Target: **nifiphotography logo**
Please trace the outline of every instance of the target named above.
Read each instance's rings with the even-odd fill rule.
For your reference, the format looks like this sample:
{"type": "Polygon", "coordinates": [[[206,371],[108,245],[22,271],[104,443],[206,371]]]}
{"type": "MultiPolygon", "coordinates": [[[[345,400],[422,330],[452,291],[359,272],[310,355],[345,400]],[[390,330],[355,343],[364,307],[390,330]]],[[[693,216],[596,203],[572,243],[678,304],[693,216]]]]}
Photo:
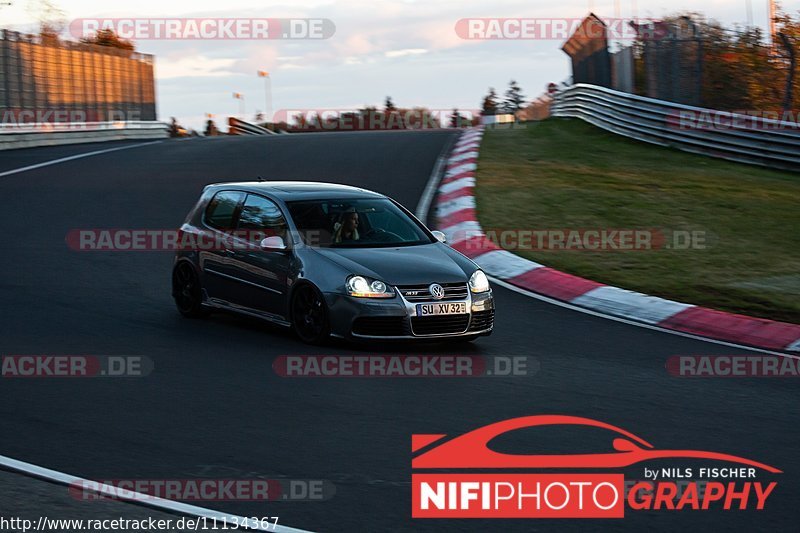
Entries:
{"type": "Polygon", "coordinates": [[[417,518],[624,518],[626,507],[632,510],[763,510],[777,485],[777,481],[759,481],[757,475],[783,473],[778,469],[753,460],[717,452],[692,450],[660,450],[641,438],[621,428],[588,418],[557,415],[539,415],[512,419],[488,425],[453,438],[440,434],[417,434],[412,436],[412,517],[417,518]],[[531,428],[544,431],[565,427],[607,431],[613,450],[600,453],[517,455],[499,452],[491,449],[490,442],[512,431],[531,428]],[[624,470],[650,461],[669,462],[669,467],[644,468],[640,479],[626,479],[624,470]],[[677,461],[692,461],[692,467],[673,464],[677,461]]]}

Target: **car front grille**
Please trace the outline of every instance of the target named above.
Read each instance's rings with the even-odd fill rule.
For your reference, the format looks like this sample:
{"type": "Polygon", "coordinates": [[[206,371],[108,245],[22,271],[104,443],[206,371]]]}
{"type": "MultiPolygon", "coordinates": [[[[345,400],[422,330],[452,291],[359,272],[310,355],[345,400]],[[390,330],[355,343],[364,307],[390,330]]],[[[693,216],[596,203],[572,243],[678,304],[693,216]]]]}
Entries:
{"type": "Polygon", "coordinates": [[[490,310],[474,312],[472,317],[472,321],[470,325],[470,331],[481,331],[489,329],[493,327],[495,310],[490,310]]]}
{"type": "Polygon", "coordinates": [[[353,333],[358,335],[382,337],[403,336],[409,335],[406,319],[402,316],[379,316],[377,317],[360,317],[355,320],[353,326],[353,333]]]}
{"type": "Polygon", "coordinates": [[[446,334],[463,333],[467,328],[470,314],[459,314],[457,315],[446,315],[422,317],[411,317],[411,325],[414,335],[429,335],[446,334]]]}
{"type": "MultiPolygon", "coordinates": [[[[398,286],[397,288],[406,300],[410,302],[429,301],[434,300],[429,290],[429,285],[418,285],[398,286]]],[[[444,301],[463,300],[467,299],[468,289],[466,283],[442,283],[441,285],[444,289],[445,294],[442,299],[437,301],[444,301]]]]}

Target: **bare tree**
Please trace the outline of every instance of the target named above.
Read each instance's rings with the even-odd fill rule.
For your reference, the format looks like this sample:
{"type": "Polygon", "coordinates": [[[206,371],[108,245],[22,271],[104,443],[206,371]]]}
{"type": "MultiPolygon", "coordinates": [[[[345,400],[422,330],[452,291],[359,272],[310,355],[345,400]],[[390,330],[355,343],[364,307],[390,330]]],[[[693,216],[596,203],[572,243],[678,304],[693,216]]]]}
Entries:
{"type": "Polygon", "coordinates": [[[135,50],[135,46],[133,42],[122,38],[115,33],[113,29],[108,28],[106,29],[98,29],[96,33],[89,36],[85,36],[80,39],[83,43],[105,46],[131,51],[135,50]]]}
{"type": "Polygon", "coordinates": [[[28,13],[38,21],[40,30],[41,37],[46,40],[58,40],[58,36],[63,31],[66,26],[66,13],[52,0],[30,0],[27,9],[28,13]]]}

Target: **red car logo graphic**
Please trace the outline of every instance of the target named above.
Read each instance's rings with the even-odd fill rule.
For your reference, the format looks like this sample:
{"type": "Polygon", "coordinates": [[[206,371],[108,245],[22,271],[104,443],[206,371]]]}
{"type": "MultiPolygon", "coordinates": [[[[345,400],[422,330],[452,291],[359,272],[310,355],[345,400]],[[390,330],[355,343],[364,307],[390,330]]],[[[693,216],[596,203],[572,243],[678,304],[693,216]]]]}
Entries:
{"type": "MultiPolygon", "coordinates": [[[[766,464],[736,456],[708,451],[688,450],[659,450],[643,439],[619,427],[582,417],[554,415],[539,415],[512,419],[488,425],[451,439],[414,457],[412,461],[412,469],[453,469],[560,468],[620,468],[651,460],[680,458],[726,461],[759,468],[772,473],[783,473],[779,470],[766,464]],[[540,426],[552,426],[567,425],[587,426],[606,429],[619,434],[613,441],[613,453],[549,455],[515,455],[496,452],[487,446],[492,439],[512,430],[540,426]]],[[[412,452],[417,452],[436,442],[443,440],[447,435],[431,435],[412,435],[412,452]]]]}

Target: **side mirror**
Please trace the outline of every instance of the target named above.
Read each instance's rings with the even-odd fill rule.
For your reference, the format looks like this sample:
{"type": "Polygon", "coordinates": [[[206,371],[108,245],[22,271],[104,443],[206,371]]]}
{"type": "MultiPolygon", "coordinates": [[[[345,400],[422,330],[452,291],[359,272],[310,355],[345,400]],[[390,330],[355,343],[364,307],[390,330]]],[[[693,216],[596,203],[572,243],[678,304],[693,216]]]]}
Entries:
{"type": "Polygon", "coordinates": [[[281,237],[277,236],[273,236],[263,239],[260,243],[260,248],[265,251],[282,251],[287,249],[286,245],[284,241],[281,237]]]}
{"type": "Polygon", "coordinates": [[[442,243],[446,243],[447,241],[446,236],[443,232],[436,230],[435,230],[431,232],[434,237],[440,242],[442,243]]]}

